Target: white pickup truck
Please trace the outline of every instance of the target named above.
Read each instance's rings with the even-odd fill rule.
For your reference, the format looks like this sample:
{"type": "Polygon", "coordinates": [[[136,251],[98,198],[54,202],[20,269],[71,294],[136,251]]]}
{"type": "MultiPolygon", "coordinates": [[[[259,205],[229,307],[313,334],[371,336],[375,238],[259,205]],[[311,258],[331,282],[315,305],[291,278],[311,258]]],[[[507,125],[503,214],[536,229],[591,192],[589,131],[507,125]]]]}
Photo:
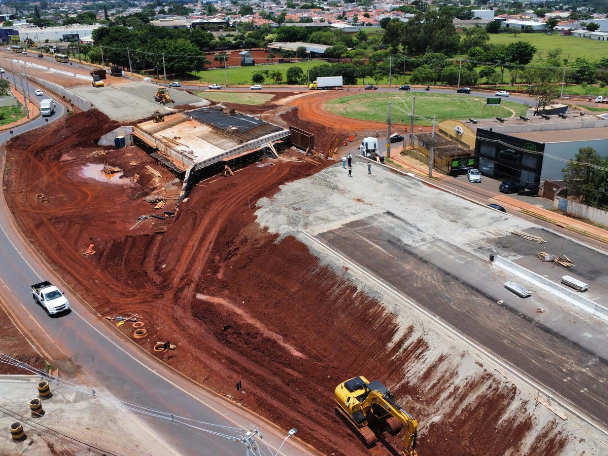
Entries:
{"type": "Polygon", "coordinates": [[[68,301],[64,296],[63,292],[59,291],[59,289],[47,281],[46,281],[31,285],[33,299],[43,307],[49,315],[54,315],[69,310],[70,306],[68,301]]]}

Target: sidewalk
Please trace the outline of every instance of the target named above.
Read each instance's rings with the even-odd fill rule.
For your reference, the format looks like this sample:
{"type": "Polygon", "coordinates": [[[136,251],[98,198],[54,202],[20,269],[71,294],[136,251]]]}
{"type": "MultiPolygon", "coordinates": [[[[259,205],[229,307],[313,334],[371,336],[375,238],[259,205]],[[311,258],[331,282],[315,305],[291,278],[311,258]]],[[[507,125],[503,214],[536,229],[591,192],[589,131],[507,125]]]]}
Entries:
{"type": "MultiPolygon", "coordinates": [[[[487,203],[496,203],[505,206],[529,216],[535,217],[541,220],[608,244],[608,231],[578,220],[562,215],[510,197],[503,194],[498,194],[486,191],[466,182],[457,181],[450,177],[435,171],[432,178],[439,180],[434,184],[446,185],[448,190],[452,190],[456,181],[460,189],[466,191],[469,187],[477,196],[481,195],[487,198],[487,203]]],[[[402,148],[395,148],[391,153],[391,160],[413,173],[419,178],[429,181],[428,174],[428,170],[407,162],[400,154],[402,148]]]]}

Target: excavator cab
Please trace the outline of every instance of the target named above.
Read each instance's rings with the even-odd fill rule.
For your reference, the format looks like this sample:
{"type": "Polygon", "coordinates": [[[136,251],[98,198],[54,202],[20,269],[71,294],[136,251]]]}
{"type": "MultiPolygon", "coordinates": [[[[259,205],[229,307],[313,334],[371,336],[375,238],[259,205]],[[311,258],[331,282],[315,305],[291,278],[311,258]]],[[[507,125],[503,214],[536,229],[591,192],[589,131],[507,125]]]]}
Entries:
{"type": "Polygon", "coordinates": [[[342,415],[351,428],[357,433],[368,447],[372,445],[378,440],[377,433],[388,431],[395,436],[405,425],[403,456],[416,456],[417,421],[396,403],[390,390],[378,380],[370,382],[364,377],[360,376],[341,383],[335,390],[335,399],[338,405],[337,412],[342,415]],[[375,430],[370,429],[371,425],[375,430]]]}
{"type": "Polygon", "coordinates": [[[155,101],[162,103],[160,104],[172,103],[173,101],[170,96],[167,88],[163,87],[159,87],[155,96],[155,101]]]}

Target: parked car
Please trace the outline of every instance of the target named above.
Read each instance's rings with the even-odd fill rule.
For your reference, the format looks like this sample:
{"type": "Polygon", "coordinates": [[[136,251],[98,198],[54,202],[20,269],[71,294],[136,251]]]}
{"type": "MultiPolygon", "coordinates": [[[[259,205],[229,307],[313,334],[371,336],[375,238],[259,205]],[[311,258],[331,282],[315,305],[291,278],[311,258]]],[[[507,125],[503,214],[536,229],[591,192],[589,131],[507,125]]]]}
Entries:
{"type": "Polygon", "coordinates": [[[251,86],[250,89],[251,90],[262,90],[262,86],[258,84],[258,85],[251,86]]]}
{"type": "Polygon", "coordinates": [[[401,86],[400,86],[398,90],[410,91],[410,85],[403,85],[401,86]]]}
{"type": "Polygon", "coordinates": [[[169,84],[169,87],[181,87],[181,86],[180,82],[174,81],[169,84]]]}
{"type": "Polygon", "coordinates": [[[26,52],[25,50],[20,53],[22,54],[27,54],[27,50],[26,52]]]}
{"type": "Polygon", "coordinates": [[[481,183],[481,179],[482,179],[480,172],[476,169],[469,169],[467,173],[467,175],[469,182],[474,183],[481,183]]]}
{"type": "Polygon", "coordinates": [[[39,58],[43,58],[45,56],[41,53],[40,53],[36,56],[39,58]]]}
{"type": "Polygon", "coordinates": [[[500,97],[508,97],[510,96],[509,92],[502,90],[504,91],[499,91],[495,93],[495,96],[500,97]]]}
{"type": "Polygon", "coordinates": [[[493,204],[488,204],[488,207],[495,209],[504,213],[506,213],[506,212],[505,208],[497,204],[491,203],[493,204]]]}
{"type": "Polygon", "coordinates": [[[0,73],[5,73],[5,70],[2,68],[0,68],[0,73]]]}
{"type": "Polygon", "coordinates": [[[471,93],[471,89],[467,87],[462,87],[458,89],[457,88],[457,93],[465,93],[469,94],[471,93]]]}
{"type": "Polygon", "coordinates": [[[365,87],[365,90],[378,90],[378,87],[373,85],[369,85],[365,87]]]}
{"type": "Polygon", "coordinates": [[[36,95],[39,96],[43,96],[43,91],[39,89],[36,89],[35,92],[36,95]]]}
{"type": "Polygon", "coordinates": [[[520,192],[521,191],[525,189],[525,186],[517,182],[513,181],[506,181],[501,183],[499,187],[499,191],[507,194],[520,192]]]}
{"type": "Polygon", "coordinates": [[[395,133],[391,135],[389,139],[390,143],[394,143],[401,142],[405,139],[404,138],[401,134],[395,133]]]}
{"type": "Polygon", "coordinates": [[[217,84],[213,84],[209,86],[208,89],[214,89],[218,90],[222,88],[222,86],[217,84]]]}

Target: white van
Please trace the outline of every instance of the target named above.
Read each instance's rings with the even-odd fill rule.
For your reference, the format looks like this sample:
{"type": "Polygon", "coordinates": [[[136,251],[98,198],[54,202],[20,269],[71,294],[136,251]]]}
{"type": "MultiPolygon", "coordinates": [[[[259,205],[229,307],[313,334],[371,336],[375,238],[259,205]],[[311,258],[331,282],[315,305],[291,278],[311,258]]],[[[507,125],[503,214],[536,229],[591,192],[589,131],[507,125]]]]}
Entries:
{"type": "Polygon", "coordinates": [[[40,108],[41,116],[44,117],[48,117],[53,115],[55,110],[54,107],[54,103],[52,99],[43,99],[40,104],[40,108]]]}

